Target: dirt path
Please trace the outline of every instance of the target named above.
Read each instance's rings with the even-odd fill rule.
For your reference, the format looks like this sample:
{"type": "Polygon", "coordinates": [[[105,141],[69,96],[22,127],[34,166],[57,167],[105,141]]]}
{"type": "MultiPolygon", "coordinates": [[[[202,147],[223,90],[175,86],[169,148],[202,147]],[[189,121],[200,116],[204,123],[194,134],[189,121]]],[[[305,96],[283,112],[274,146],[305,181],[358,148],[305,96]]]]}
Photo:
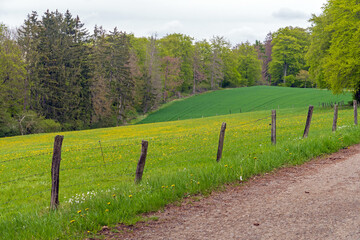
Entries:
{"type": "Polygon", "coordinates": [[[240,186],[229,186],[226,191],[213,193],[210,197],[195,201],[188,200],[183,202],[181,206],[169,206],[162,212],[151,214],[159,217],[159,221],[152,221],[137,224],[131,227],[118,226],[119,233],[104,230],[103,234],[108,239],[360,239],[360,145],[356,145],[323,159],[316,159],[301,166],[281,169],[276,172],[261,177],[257,177],[240,186]]]}

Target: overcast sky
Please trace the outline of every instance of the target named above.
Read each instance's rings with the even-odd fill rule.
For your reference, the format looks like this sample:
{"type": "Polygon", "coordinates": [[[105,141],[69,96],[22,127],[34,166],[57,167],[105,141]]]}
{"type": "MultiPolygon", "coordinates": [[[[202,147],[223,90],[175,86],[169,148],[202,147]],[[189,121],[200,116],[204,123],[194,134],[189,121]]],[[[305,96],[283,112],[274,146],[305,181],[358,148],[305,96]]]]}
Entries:
{"type": "Polygon", "coordinates": [[[91,32],[96,24],[110,31],[116,26],[120,30],[133,33],[138,37],[143,36],[149,36],[156,33],[160,37],[170,33],[181,33],[192,36],[197,40],[209,39],[213,36],[224,36],[233,44],[247,41],[264,40],[267,33],[275,31],[280,27],[291,26],[307,27],[311,25],[308,21],[312,14],[321,14],[321,8],[327,0],[197,0],[70,0],[0,0],[0,22],[12,27],[19,27],[30,12],[36,10],[41,17],[46,10],[65,12],[68,8],[74,16],[78,15],[87,28],[91,32]]]}

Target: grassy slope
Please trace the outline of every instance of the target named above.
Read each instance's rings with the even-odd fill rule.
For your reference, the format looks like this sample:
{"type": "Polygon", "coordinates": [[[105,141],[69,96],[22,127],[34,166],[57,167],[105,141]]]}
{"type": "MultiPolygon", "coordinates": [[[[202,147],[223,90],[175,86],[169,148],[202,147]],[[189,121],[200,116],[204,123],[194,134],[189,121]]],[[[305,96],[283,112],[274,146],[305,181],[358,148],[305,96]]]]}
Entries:
{"type": "MultiPolygon", "coordinates": [[[[301,139],[307,113],[307,107],[292,108],[277,110],[277,146],[270,144],[270,111],[261,111],[189,120],[138,125],[112,128],[60,133],[65,136],[63,146],[60,179],[60,211],[49,214],[51,153],[55,134],[44,134],[6,138],[0,139],[0,239],[26,239],[85,238],[105,225],[109,225],[119,222],[135,222],[139,213],[157,210],[168,203],[199,192],[205,193],[225,183],[237,181],[240,177],[245,180],[255,174],[262,173],[287,164],[298,164],[315,156],[336,151],[341,148],[360,141],[360,128],[353,126],[353,109],[340,108],[338,125],[340,129],[335,133],[331,132],[333,109],[323,109],[315,107],[309,138],[301,139]],[[139,185],[134,185],[134,174],[140,153],[142,138],[150,141],[143,182],[139,185]],[[220,126],[224,120],[227,124],[223,157],[220,163],[215,162],[220,126]]],[[[297,104],[289,102],[292,96],[288,96],[288,105],[297,104]]],[[[314,90],[309,90],[310,95],[314,95],[314,90]]],[[[260,105],[254,100],[254,107],[260,105]]]]}
{"type": "Polygon", "coordinates": [[[60,211],[49,214],[51,154],[54,134],[46,134],[0,139],[0,239],[26,239],[83,238],[105,225],[109,225],[119,222],[132,222],[136,220],[139,213],[157,210],[168,203],[190,194],[209,191],[225,183],[236,181],[241,177],[245,180],[251,176],[288,164],[298,164],[315,156],[336,151],[341,148],[360,141],[360,129],[352,124],[353,113],[351,109],[339,109],[339,130],[335,133],[331,132],[332,118],[333,114],[332,110],[315,108],[309,138],[301,139],[307,112],[306,107],[296,109],[282,109],[277,111],[278,120],[277,145],[273,147],[270,142],[270,111],[253,112],[200,119],[140,125],[65,133],[60,176],[60,211]],[[149,150],[142,184],[138,185],[133,184],[135,170],[141,147],[141,139],[149,139],[149,150]],[[227,122],[223,157],[220,163],[215,162],[219,130],[223,120],[227,122]],[[104,156],[103,160],[98,141],[101,140],[104,156]],[[42,174],[27,178],[21,178],[41,172],[42,174]]]}
{"type": "Polygon", "coordinates": [[[338,102],[343,101],[346,103],[351,100],[351,94],[333,95],[329,90],[292,88],[261,86],[242,88],[221,90],[194,96],[182,101],[176,101],[172,104],[157,111],[151,114],[146,118],[138,123],[146,123],[159,122],[197,118],[227,114],[231,113],[248,112],[282,108],[302,107],[310,105],[319,106],[319,103],[326,102],[338,102]]]}

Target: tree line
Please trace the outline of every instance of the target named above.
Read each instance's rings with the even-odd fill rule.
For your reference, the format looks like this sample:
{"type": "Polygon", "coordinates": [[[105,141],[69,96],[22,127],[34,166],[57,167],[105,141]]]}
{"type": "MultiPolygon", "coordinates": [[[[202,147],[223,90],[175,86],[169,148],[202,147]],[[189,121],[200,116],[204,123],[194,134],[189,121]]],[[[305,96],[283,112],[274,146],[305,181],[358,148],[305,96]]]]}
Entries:
{"type": "Polygon", "coordinates": [[[79,17],[73,17],[69,11],[64,13],[47,11],[41,17],[35,11],[28,15],[21,27],[16,30],[10,30],[4,24],[0,24],[0,136],[113,126],[124,125],[139,114],[145,114],[156,109],[161,104],[173,99],[219,88],[264,85],[299,87],[327,87],[339,92],[343,86],[338,80],[340,69],[348,83],[346,87],[358,90],[359,82],[349,84],[356,79],[354,69],[357,63],[350,61],[351,57],[357,58],[356,51],[340,57],[341,53],[347,45],[340,41],[336,42],[332,37],[347,37],[350,44],[357,45],[351,37],[357,36],[359,28],[353,25],[345,27],[337,22],[336,12],[345,18],[341,24],[348,24],[350,18],[358,25],[359,20],[353,8],[349,7],[350,0],[333,0],[327,4],[322,14],[311,19],[313,24],[311,28],[285,27],[267,35],[264,41],[257,41],[253,44],[246,42],[232,46],[224,37],[215,36],[208,40],[195,41],[191,36],[175,33],[159,38],[155,36],[147,37],[138,37],[115,28],[109,32],[100,26],[95,26],[91,33],[85,28],[79,17]],[[347,30],[352,31],[353,35],[346,35],[347,30]],[[349,16],[343,16],[347,8],[349,16]],[[344,7],[341,12],[338,7],[344,7]]]}

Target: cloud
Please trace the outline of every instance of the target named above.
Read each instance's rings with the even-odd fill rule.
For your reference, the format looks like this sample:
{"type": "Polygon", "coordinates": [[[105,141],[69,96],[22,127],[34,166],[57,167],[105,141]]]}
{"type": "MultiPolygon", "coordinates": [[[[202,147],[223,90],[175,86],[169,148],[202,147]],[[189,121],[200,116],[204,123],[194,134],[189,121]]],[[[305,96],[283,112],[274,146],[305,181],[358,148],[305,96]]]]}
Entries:
{"type": "Polygon", "coordinates": [[[232,40],[231,43],[234,44],[235,44],[248,41],[253,42],[256,40],[260,40],[264,37],[258,34],[253,27],[245,26],[244,27],[236,28],[231,29],[231,30],[226,33],[225,32],[225,37],[230,39],[232,40]]]}
{"type": "Polygon", "coordinates": [[[151,30],[147,32],[147,34],[148,36],[153,34],[155,33],[160,37],[164,36],[168,34],[175,33],[183,33],[184,31],[184,26],[181,22],[177,20],[173,20],[168,22],[157,24],[157,26],[151,28],[151,30]]]}
{"type": "Polygon", "coordinates": [[[272,16],[276,18],[288,20],[291,19],[305,19],[309,18],[308,14],[307,14],[303,12],[294,10],[287,8],[281,8],[281,9],[277,11],[272,13],[272,16]]]}

